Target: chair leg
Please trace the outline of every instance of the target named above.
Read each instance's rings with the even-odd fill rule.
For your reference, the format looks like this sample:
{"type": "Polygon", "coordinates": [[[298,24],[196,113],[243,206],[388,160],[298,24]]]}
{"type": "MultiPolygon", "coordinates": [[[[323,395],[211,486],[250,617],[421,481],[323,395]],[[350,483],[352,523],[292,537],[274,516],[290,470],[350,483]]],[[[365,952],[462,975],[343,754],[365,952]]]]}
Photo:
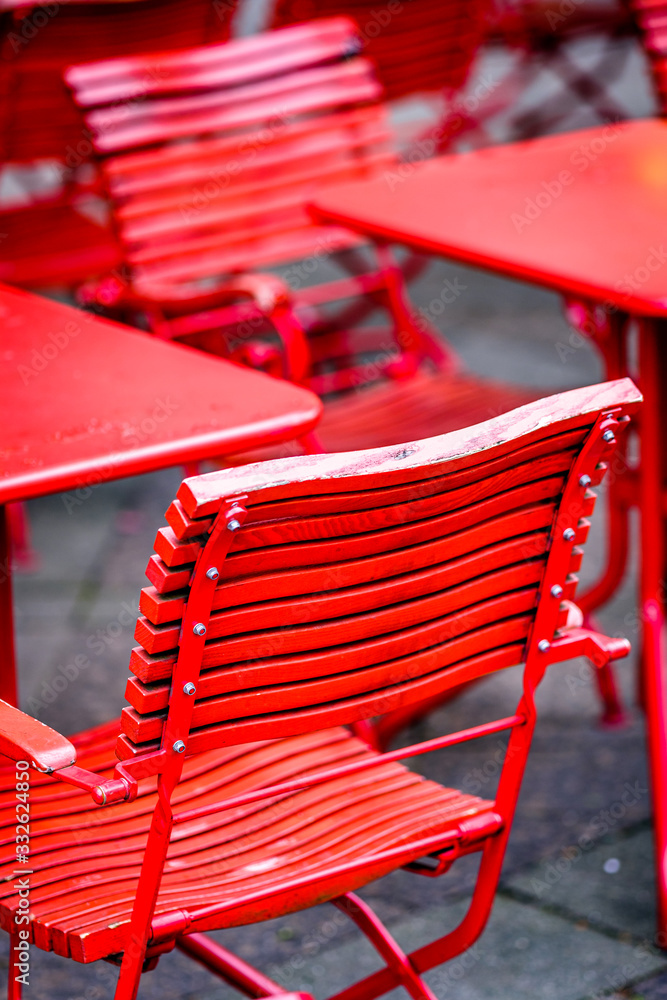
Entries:
{"type": "Polygon", "coordinates": [[[270,997],[281,994],[285,989],[201,932],[179,936],[176,941],[176,947],[241,992],[252,998],[270,997]]]}
{"type": "Polygon", "coordinates": [[[153,816],[145,851],[145,857],[137,887],[134,905],[114,1000],[136,1000],[147,947],[151,931],[151,925],[172,829],[173,817],[170,800],[174,785],[178,780],[178,773],[174,772],[168,779],[161,775],[158,786],[158,799],[153,816]]]}
{"type": "Polygon", "coordinates": [[[438,1000],[419,975],[408,957],[372,910],[355,893],[347,893],[331,901],[335,906],[352,919],[380,954],[394,974],[397,985],[402,985],[414,1000],[438,1000]]]}
{"type": "Polygon", "coordinates": [[[20,978],[21,974],[19,967],[19,944],[20,940],[18,934],[10,934],[10,945],[8,969],[8,1000],[21,1000],[22,994],[23,983],[20,978]]]}

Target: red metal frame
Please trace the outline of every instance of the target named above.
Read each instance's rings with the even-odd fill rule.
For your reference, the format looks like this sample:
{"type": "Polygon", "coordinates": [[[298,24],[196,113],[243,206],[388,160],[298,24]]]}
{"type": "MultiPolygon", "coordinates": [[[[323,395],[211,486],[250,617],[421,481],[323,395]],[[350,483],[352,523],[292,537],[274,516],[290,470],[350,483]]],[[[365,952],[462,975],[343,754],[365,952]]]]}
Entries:
{"type": "MultiPolygon", "coordinates": [[[[7,706],[0,713],[3,751],[18,760],[35,755],[44,765],[57,764],[49,777],[86,789],[101,806],[125,801],[126,818],[147,813],[138,783],[156,775],[158,784],[147,843],[142,841],[136,869],[131,919],[123,917],[125,903],[110,896],[106,912],[94,917],[105,887],[96,879],[77,904],[75,925],[87,928],[79,938],[57,916],[57,899],[38,873],[51,863],[39,838],[34,843],[33,941],[88,961],[123,951],[115,1000],[135,1000],[142,971],[176,945],[251,997],[279,995],[277,985],[203,936],[206,929],[262,919],[329,899],[354,921],[384,958],[384,968],[336,995],[336,1000],[373,998],[400,984],[417,1000],[434,1000],[420,974],[469,948],[488,920],[535,722],[534,693],[548,665],[583,654],[598,667],[627,653],[630,644],[577,626],[563,596],[572,593],[593,497],[588,487],[601,481],[627,416],[636,411],[640,397],[628,379],[551,398],[467,431],[412,444],[409,454],[390,449],[352,456],[318,456],[221,472],[185,481],[169,517],[179,533],[158,535],[157,549],[173,564],[191,566],[189,587],[181,610],[176,662],[168,673],[170,694],[159,744],[133,745],[124,716],[115,772],[99,771],[112,730],[72,739],[84,766],[68,763],[71,743],[7,706]],[[520,660],[525,663],[523,691],[515,714],[385,754],[375,753],[336,725],[376,714],[379,705],[419,698],[418,657],[388,661],[393,671],[383,693],[337,694],[335,674],[328,678],[329,700],[309,694],[311,679],[295,685],[305,707],[295,712],[287,691],[280,709],[272,709],[265,693],[255,703],[256,717],[233,718],[234,687],[224,698],[222,724],[202,725],[198,705],[213,703],[205,689],[221,620],[215,609],[223,599],[223,644],[232,658],[239,588],[247,588],[250,615],[258,596],[265,615],[272,588],[252,597],[256,582],[247,569],[275,564],[309,573],[308,536],[321,545],[358,545],[361,524],[392,525],[387,539],[395,547],[402,527],[421,531],[427,509],[434,529],[453,551],[458,534],[451,517],[473,517],[485,525],[498,495],[523,511],[525,490],[540,498],[545,468],[560,469],[560,491],[549,511],[547,545],[522,531],[517,567],[535,563],[532,619],[525,625],[524,644],[505,647],[515,633],[499,604],[497,649],[510,651],[494,665],[486,654],[476,657],[469,623],[459,638],[472,644],[462,660],[437,677],[442,688],[520,660]],[[201,830],[224,810],[232,827],[247,809],[260,817],[301,791],[343,789],[344,801],[357,780],[378,782],[398,760],[506,730],[511,736],[495,799],[488,803],[458,794],[463,804],[446,818],[439,795],[454,793],[411,777],[411,786],[425,806],[431,794],[438,810],[420,826],[415,806],[404,805],[415,833],[385,838],[388,813],[375,821],[381,834],[376,844],[311,868],[305,851],[277,877],[201,892],[192,900],[165,884],[164,868],[174,822],[182,832],[194,821],[201,830]],[[435,851],[439,858],[435,874],[443,874],[459,856],[481,850],[480,872],[469,909],[458,928],[407,956],[353,889],[395,867],[419,868],[418,859],[435,851]],[[257,753],[274,767],[272,778],[227,794],[212,784],[210,800],[192,810],[182,794],[171,803],[184,771],[198,766],[200,745],[208,755],[226,753],[232,770],[238,753],[257,753]],[[322,756],[306,758],[293,775],[281,762],[282,747],[330,734],[345,753],[336,761],[327,745],[322,756]],[[302,547],[302,563],[276,548],[281,537],[289,544],[290,531],[302,547]],[[356,759],[346,759],[346,747],[355,748],[356,759]],[[441,503],[450,520],[441,521],[441,503]]],[[[487,584],[474,575],[471,592],[456,599],[469,619],[487,584]]],[[[18,902],[8,887],[0,913],[5,928],[12,930],[18,902]]],[[[44,775],[32,792],[35,810],[53,798],[44,775]]],[[[347,590],[342,563],[331,563],[329,583],[347,590]]],[[[268,642],[252,630],[256,653],[248,666],[256,670],[268,642]]],[[[293,597],[294,621],[313,621],[293,597]]],[[[322,655],[328,655],[325,624],[317,628],[322,655]]],[[[90,857],[90,837],[77,847],[77,858],[90,857]]],[[[10,997],[20,998],[11,962],[10,997]]],[[[152,655],[153,671],[164,671],[160,652],[152,655]]],[[[411,574],[406,574],[404,597],[411,593],[411,574]]],[[[312,822],[318,823],[322,807],[314,805],[312,822]]],[[[12,771],[4,785],[13,796],[12,771]]],[[[234,839],[221,858],[234,855],[234,839]]],[[[330,654],[340,663],[337,644],[330,654]]]]}

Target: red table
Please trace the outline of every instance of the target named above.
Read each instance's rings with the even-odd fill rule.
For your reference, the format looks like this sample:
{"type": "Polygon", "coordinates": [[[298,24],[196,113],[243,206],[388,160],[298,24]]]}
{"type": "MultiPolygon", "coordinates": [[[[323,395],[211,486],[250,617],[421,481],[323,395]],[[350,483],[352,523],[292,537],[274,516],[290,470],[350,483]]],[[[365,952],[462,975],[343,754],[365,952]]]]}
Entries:
{"type": "Polygon", "coordinates": [[[64,500],[76,505],[96,483],[217,456],[229,455],[263,445],[293,439],[308,433],[320,418],[321,402],[309,391],[188,348],[168,343],[54,302],[0,285],[0,567],[0,698],[16,703],[10,559],[5,504],[67,490],[64,500]]]}
{"type": "Polygon", "coordinates": [[[588,608],[608,597],[622,576],[627,545],[627,506],[634,501],[641,509],[641,571],[640,590],[642,666],[654,808],[658,886],[659,945],[667,947],[667,665],[661,649],[665,611],[665,557],[663,485],[666,471],[664,442],[667,407],[663,387],[667,385],[667,122],[652,120],[617,124],[398,167],[372,180],[328,189],[311,208],[320,221],[343,224],[379,241],[394,241],[546,287],[586,301],[584,330],[595,337],[605,357],[609,379],[628,374],[628,329],[632,318],[638,321],[641,384],[645,400],[639,428],[641,458],[640,469],[612,477],[612,544],[606,573],[587,598],[588,608]]]}

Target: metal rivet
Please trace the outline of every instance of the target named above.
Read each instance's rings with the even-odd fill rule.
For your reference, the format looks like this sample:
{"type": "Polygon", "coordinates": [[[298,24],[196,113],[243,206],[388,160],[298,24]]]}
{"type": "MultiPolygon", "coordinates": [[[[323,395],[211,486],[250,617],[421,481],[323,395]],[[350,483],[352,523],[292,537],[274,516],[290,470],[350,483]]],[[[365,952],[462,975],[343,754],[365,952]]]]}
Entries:
{"type": "Polygon", "coordinates": [[[556,598],[560,598],[563,592],[563,588],[559,585],[552,585],[550,592],[552,597],[556,598]]]}
{"type": "Polygon", "coordinates": [[[566,528],[563,533],[563,539],[567,541],[574,539],[575,535],[575,531],[571,528],[566,528]]]}
{"type": "Polygon", "coordinates": [[[187,682],[183,687],[183,691],[185,695],[191,696],[195,694],[196,690],[195,685],[191,682],[187,682]]]}
{"type": "Polygon", "coordinates": [[[603,433],[602,438],[606,443],[611,443],[615,441],[615,436],[612,430],[608,429],[603,433]]]}
{"type": "Polygon", "coordinates": [[[206,634],[206,626],[202,623],[198,623],[194,625],[193,630],[194,634],[198,636],[202,636],[206,634]]]}
{"type": "Polygon", "coordinates": [[[177,740],[173,745],[173,750],[177,753],[183,753],[185,750],[185,744],[182,740],[177,740]]]}
{"type": "Polygon", "coordinates": [[[228,522],[227,526],[227,530],[234,532],[240,529],[241,525],[237,519],[233,518],[228,522]]]}
{"type": "Polygon", "coordinates": [[[216,567],[212,567],[206,571],[206,577],[211,580],[217,580],[219,577],[219,572],[216,567]]]}
{"type": "Polygon", "coordinates": [[[543,639],[538,642],[537,648],[540,652],[544,653],[550,649],[550,643],[547,639],[543,639]]]}
{"type": "Polygon", "coordinates": [[[579,485],[584,488],[588,487],[591,483],[591,477],[586,474],[579,477],[579,485]]]}

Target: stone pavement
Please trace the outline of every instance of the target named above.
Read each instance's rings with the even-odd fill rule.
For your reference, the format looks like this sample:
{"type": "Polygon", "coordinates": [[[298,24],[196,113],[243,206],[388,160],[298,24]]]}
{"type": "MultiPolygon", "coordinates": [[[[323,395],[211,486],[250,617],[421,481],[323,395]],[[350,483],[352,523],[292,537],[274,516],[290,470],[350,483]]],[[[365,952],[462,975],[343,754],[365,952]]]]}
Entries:
{"type": "MultiPolygon", "coordinates": [[[[429,980],[439,999],[576,1000],[605,996],[659,1000],[667,997],[667,955],[652,946],[654,926],[651,824],[642,720],[635,706],[634,656],[617,669],[628,707],[628,724],[612,731],[598,726],[599,707],[587,665],[578,661],[552,667],[539,693],[540,719],[495,907],[487,931],[467,954],[430,974],[429,980]]],[[[121,709],[139,590],[154,536],[182,475],[178,469],[94,487],[87,496],[43,498],[28,505],[39,566],[16,577],[16,621],[23,707],[65,733],[101,722],[121,709]],[[80,654],[78,677],[65,683],[69,666],[80,654]]],[[[546,392],[598,381],[601,367],[589,347],[567,329],[555,295],[437,261],[415,287],[414,300],[432,315],[468,365],[483,374],[542,386],[546,392]],[[441,309],[443,289],[455,286],[459,293],[441,309]]],[[[306,989],[323,998],[378,963],[338,911],[324,907],[310,913],[215,935],[290,989],[306,989]]],[[[407,949],[460,919],[474,872],[475,859],[467,858],[439,881],[399,872],[362,890],[407,949]]],[[[116,970],[102,962],[86,967],[35,950],[26,1000],[105,1000],[112,996],[116,970]]],[[[512,707],[518,677],[511,671],[483,682],[418,725],[408,738],[427,736],[512,707]]],[[[144,1000],[227,1000],[233,991],[175,952],[143,979],[140,996],[144,1000]]],[[[495,738],[429,758],[424,772],[472,791],[493,789],[503,743],[495,738]]],[[[622,589],[598,617],[601,627],[638,641],[634,566],[622,589]]],[[[598,511],[581,576],[592,580],[603,559],[603,510],[598,511]]],[[[6,966],[6,937],[2,935],[0,965],[6,966]]]]}

